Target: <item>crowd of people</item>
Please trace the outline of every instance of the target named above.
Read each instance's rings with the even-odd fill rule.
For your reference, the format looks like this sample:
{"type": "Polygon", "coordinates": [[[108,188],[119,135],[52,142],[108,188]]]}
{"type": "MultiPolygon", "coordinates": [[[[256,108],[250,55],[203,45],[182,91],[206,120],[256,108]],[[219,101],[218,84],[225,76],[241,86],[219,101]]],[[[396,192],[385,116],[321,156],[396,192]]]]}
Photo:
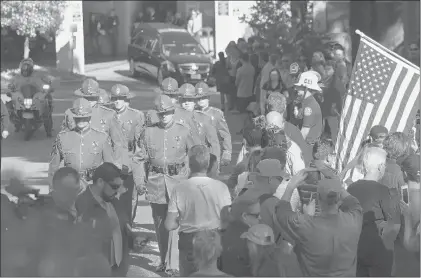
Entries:
{"type": "Polygon", "coordinates": [[[221,53],[214,74],[224,110],[236,109],[247,116],[241,131],[243,147],[228,180],[222,180],[218,174],[232,161],[232,142],[224,111],[210,105],[211,89],[204,83],[180,85],[171,77],[163,80],[154,103],[154,109],[144,113],[130,107],[131,94],[128,87],[116,83],[109,92],[102,89],[96,80],[88,78],[74,94],[79,97],[65,113],[65,119],[54,143],[49,170],[50,195],[31,197],[34,192],[16,172],[4,170],[1,177],[8,176],[7,183],[2,189],[2,218],[1,273],[6,276],[127,276],[129,249],[140,251],[150,240],[133,231],[132,226],[135,217],[138,197],[144,194],[151,207],[159,250],[160,264],[155,271],[174,276],[209,277],[388,276],[394,275],[396,270],[395,243],[401,244],[419,260],[420,238],[420,138],[399,132],[389,132],[384,126],[374,126],[355,159],[340,172],[333,168],[335,137],[338,127],[330,117],[338,119],[349,76],[347,64],[343,57],[343,48],[336,46],[332,63],[326,62],[323,53],[315,52],[308,66],[303,56],[298,62],[293,54],[270,54],[261,50],[260,42],[239,40],[238,44],[231,43],[227,50],[228,60],[221,53]],[[347,171],[360,173],[344,181],[347,171]],[[330,136],[325,135],[325,122],[330,128],[330,136]]]}

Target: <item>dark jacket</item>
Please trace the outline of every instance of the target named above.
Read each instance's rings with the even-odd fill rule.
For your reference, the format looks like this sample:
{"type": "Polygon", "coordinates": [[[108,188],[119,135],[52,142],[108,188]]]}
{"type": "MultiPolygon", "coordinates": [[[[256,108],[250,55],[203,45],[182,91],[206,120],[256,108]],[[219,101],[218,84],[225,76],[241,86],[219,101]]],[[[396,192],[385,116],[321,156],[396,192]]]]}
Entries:
{"type": "MultiPolygon", "coordinates": [[[[111,225],[108,214],[93,196],[91,190],[88,189],[80,195],[76,203],[76,208],[78,213],[78,217],[81,222],[88,224],[91,231],[90,238],[91,239],[90,248],[101,252],[109,259],[111,255],[110,252],[111,248],[112,232],[111,225]]],[[[113,271],[120,276],[126,276],[129,267],[128,260],[129,250],[133,245],[133,240],[132,233],[126,228],[126,224],[130,222],[125,212],[115,206],[119,220],[123,243],[123,258],[119,267],[114,267],[113,271]]]]}

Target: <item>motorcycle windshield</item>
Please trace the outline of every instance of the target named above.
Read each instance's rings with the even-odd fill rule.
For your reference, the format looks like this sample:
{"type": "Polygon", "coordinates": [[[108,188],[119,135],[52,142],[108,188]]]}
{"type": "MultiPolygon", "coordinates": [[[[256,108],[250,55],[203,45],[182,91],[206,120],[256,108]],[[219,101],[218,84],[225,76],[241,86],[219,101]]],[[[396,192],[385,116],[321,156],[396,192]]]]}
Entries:
{"type": "Polygon", "coordinates": [[[30,98],[32,99],[37,92],[37,90],[36,86],[32,85],[23,85],[21,88],[21,92],[24,98],[30,98]]]}

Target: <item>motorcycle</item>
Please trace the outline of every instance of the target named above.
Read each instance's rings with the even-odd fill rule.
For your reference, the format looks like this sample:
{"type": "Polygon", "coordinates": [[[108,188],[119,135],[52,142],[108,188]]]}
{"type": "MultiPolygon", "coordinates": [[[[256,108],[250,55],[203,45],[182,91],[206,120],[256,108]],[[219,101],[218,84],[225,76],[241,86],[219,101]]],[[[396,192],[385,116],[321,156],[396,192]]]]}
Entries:
{"type": "Polygon", "coordinates": [[[51,81],[45,81],[41,92],[34,86],[29,84],[22,86],[20,92],[15,92],[10,94],[12,99],[11,104],[13,106],[10,117],[11,121],[15,124],[16,132],[18,132],[23,129],[24,131],[24,140],[26,141],[30,140],[33,134],[43,124],[48,137],[52,137],[51,133],[53,125],[52,117],[53,105],[52,93],[54,91],[51,86],[51,81]]]}

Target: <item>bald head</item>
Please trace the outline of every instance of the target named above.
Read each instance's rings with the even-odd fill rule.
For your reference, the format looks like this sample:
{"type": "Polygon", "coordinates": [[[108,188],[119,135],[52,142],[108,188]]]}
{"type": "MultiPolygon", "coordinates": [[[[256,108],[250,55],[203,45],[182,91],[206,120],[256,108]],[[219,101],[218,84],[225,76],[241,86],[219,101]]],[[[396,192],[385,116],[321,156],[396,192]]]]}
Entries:
{"type": "Polygon", "coordinates": [[[283,126],[284,120],[283,115],[278,112],[274,111],[270,111],[266,116],[266,120],[268,125],[271,126],[276,126],[282,128],[283,126]]]}

